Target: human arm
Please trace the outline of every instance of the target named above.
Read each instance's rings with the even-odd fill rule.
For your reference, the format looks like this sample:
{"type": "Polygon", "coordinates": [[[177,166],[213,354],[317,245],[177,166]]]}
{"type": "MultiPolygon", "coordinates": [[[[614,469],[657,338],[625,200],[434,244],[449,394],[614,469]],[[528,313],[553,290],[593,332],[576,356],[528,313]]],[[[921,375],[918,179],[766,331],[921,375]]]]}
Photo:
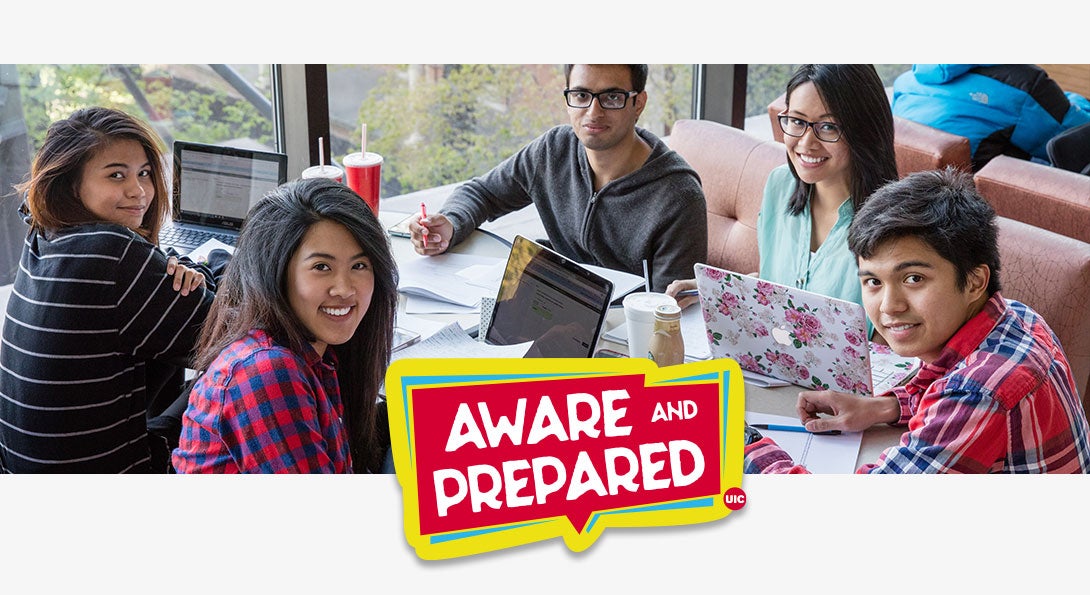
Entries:
{"type": "Polygon", "coordinates": [[[897,423],[901,418],[901,405],[895,397],[866,397],[830,390],[820,391],[801,391],[798,396],[796,409],[800,420],[809,431],[816,432],[835,430],[854,432],[862,431],[878,423],[897,423]]]}
{"type": "Polygon", "coordinates": [[[708,262],[708,237],[707,206],[703,192],[698,183],[687,177],[672,176],[671,185],[662,189],[673,197],[672,204],[676,206],[676,211],[656,214],[664,220],[660,232],[652,245],[654,252],[651,271],[652,291],[664,291],[673,280],[691,278],[695,264],[708,262]]]}
{"type": "Polygon", "coordinates": [[[671,282],[667,287],[665,293],[671,297],[676,299],[680,308],[684,309],[690,305],[697,302],[699,298],[696,295],[678,298],[678,293],[682,291],[697,290],[696,279],[679,279],[671,282]]]}
{"type": "Polygon", "coordinates": [[[208,281],[184,294],[175,289],[176,275],[168,272],[168,256],[153,246],[134,237],[120,253],[117,268],[113,313],[118,331],[119,350],[147,359],[172,360],[189,357],[215,294],[207,287],[208,281]]]}
{"type": "Polygon", "coordinates": [[[541,152],[542,139],[538,138],[485,174],[472,179],[457,187],[447,199],[439,211],[451,224],[452,230],[448,245],[456,245],[464,240],[484,222],[492,220],[530,205],[532,201],[529,190],[534,170],[534,160],[546,158],[541,152]]]}
{"type": "Polygon", "coordinates": [[[199,288],[206,286],[205,275],[196,268],[191,268],[180,262],[176,256],[171,256],[167,258],[166,275],[173,277],[173,289],[185,296],[199,288]]]}
{"type": "Polygon", "coordinates": [[[410,239],[416,252],[423,255],[436,255],[445,252],[450,246],[454,231],[453,223],[447,217],[441,213],[432,214],[425,218],[419,212],[412,217],[409,224],[410,239]],[[423,240],[425,231],[428,235],[428,243],[426,249],[423,240]]]}

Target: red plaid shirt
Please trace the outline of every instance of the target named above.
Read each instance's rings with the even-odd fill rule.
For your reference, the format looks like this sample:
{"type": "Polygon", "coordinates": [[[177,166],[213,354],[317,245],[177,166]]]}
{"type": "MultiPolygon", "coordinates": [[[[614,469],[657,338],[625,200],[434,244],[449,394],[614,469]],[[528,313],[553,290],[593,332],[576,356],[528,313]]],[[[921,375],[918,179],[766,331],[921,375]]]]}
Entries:
{"type": "Polygon", "coordinates": [[[311,348],[304,354],[298,354],[278,344],[264,331],[256,329],[226,348],[212,363],[193,388],[185,414],[179,447],[173,453],[173,464],[178,473],[310,473],[315,472],[350,473],[352,466],[333,354],[329,349],[323,359],[311,348]]]}
{"type": "MultiPolygon", "coordinates": [[[[1030,308],[1018,302],[1007,302],[996,292],[981,311],[953,335],[936,361],[923,365],[908,384],[893,391],[901,406],[900,424],[909,426],[899,445],[885,450],[876,463],[861,466],[856,473],[1084,473],[1090,471],[1090,429],[1065,355],[1045,321],[1030,308]]],[[[792,464],[789,455],[767,437],[746,448],[745,463],[746,473],[806,473],[806,468],[792,464]]]]}

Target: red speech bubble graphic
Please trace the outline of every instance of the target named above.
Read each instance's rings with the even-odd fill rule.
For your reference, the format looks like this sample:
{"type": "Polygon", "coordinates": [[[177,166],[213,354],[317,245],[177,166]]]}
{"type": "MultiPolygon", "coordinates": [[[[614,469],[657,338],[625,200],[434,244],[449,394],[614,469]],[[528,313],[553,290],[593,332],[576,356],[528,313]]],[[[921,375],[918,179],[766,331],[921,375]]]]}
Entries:
{"type": "Polygon", "coordinates": [[[451,360],[400,360],[386,377],[397,475],[406,493],[406,530],[422,557],[450,557],[561,535],[573,549],[585,549],[604,526],[641,526],[698,522],[728,515],[723,493],[740,482],[741,448],[728,447],[728,428],[735,425],[740,436],[742,403],[740,369],[736,374],[737,423],[728,423],[728,387],[737,363],[727,360],[658,369],[648,360],[620,360],[610,363],[581,360],[550,360],[569,374],[541,373],[542,360],[463,360],[459,374],[436,374],[437,366],[450,368],[451,360]],[[737,459],[726,465],[725,452],[736,452],[737,459]],[[495,369],[509,369],[511,373],[495,374],[495,369]]]}

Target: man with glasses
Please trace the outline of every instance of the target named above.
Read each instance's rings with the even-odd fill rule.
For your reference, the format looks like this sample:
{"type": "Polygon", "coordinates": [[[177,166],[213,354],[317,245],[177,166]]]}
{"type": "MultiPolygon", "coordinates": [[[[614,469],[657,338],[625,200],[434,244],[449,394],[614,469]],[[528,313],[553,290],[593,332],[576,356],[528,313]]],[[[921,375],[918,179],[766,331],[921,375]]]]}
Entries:
{"type": "Polygon", "coordinates": [[[417,253],[437,255],[463,240],[481,224],[534,203],[553,249],[575,261],[643,275],[645,260],[653,291],[664,291],[671,280],[692,276],[693,265],[707,259],[707,226],[706,205],[699,178],[683,158],[652,133],[635,125],[647,102],[647,65],[565,65],[567,88],[563,91],[571,125],[557,126],[536,139],[488,173],[457,187],[438,213],[414,220],[409,226],[417,253]]]}

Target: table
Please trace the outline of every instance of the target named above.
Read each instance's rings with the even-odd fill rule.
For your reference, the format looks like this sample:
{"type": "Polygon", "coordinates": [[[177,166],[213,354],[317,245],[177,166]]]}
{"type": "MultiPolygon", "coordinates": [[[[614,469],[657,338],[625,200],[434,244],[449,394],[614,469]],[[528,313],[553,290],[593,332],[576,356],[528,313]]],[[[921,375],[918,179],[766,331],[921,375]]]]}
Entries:
{"type": "MultiPolygon", "coordinates": [[[[768,388],[745,384],[745,398],[747,411],[794,417],[797,395],[801,389],[795,386],[768,388]]],[[[902,428],[879,424],[868,429],[864,432],[856,466],[875,461],[884,449],[897,444],[903,432],[902,428]]],[[[476,231],[464,242],[452,248],[450,252],[499,257],[507,257],[509,248],[493,237],[476,231]]],[[[400,260],[415,253],[409,239],[393,237],[390,242],[395,259],[400,260]]],[[[623,308],[614,308],[608,313],[603,332],[613,329],[624,322],[623,308]]],[[[384,225],[392,225],[409,213],[394,210],[380,209],[380,219],[384,225]]],[[[597,348],[604,347],[627,354],[627,346],[600,338],[597,348]]],[[[522,228],[516,224],[499,230],[503,236],[509,239],[522,228]]],[[[439,321],[454,320],[452,315],[433,314],[425,316],[439,321]]],[[[404,208],[413,204],[420,205],[416,196],[396,204],[404,208]]],[[[402,294],[399,298],[399,307],[404,307],[405,298],[402,294]]],[[[439,203],[434,207],[429,202],[428,209],[437,208],[439,203]]]]}

